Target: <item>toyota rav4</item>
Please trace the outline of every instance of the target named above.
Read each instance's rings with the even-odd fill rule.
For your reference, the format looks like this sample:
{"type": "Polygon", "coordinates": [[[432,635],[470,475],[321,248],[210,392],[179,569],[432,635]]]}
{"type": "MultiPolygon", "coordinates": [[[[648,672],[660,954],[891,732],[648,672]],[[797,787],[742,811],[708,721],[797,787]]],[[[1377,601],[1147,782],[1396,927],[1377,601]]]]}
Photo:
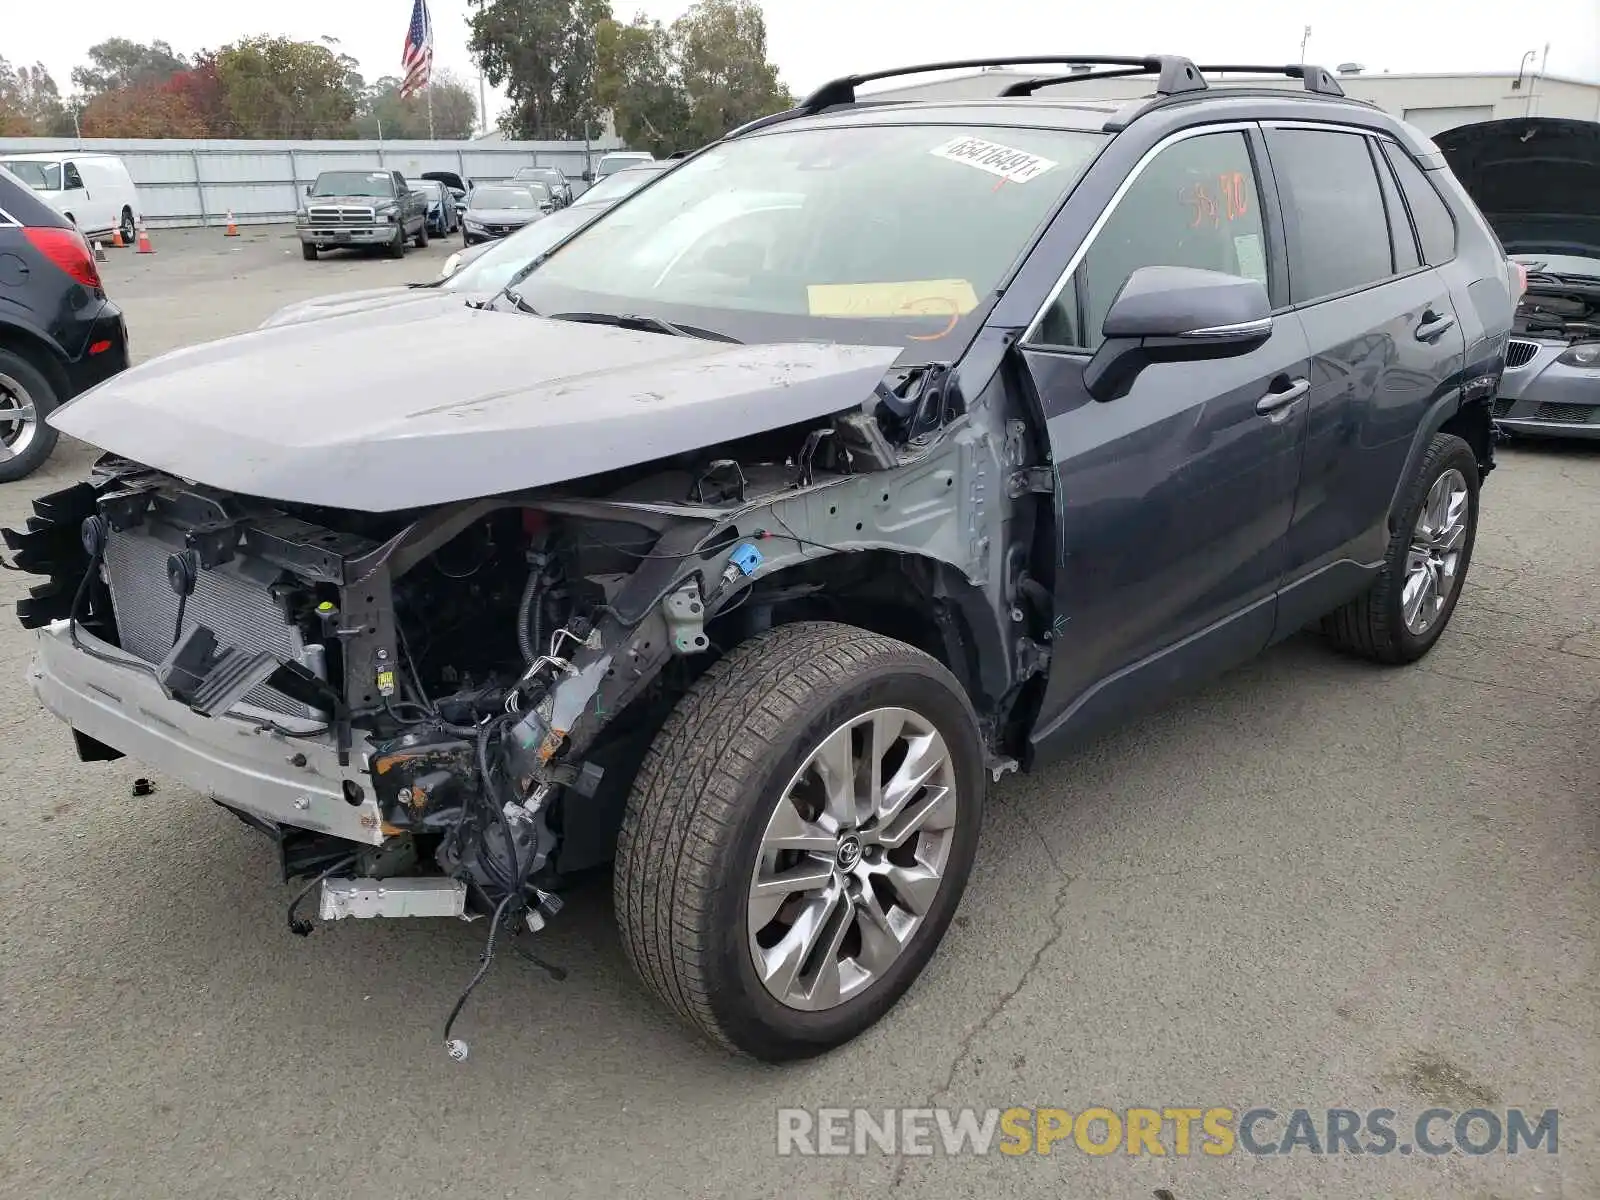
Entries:
{"type": "Polygon", "coordinates": [[[1502,249],[1428,140],[1307,66],[1276,69],[1298,85],[1209,90],[1204,66],[1163,58],[1006,59],[1042,69],[987,100],[857,103],[859,84],[963,62],[846,78],[695,153],[532,260],[493,298],[450,295],[259,330],[147,361],[52,414],[54,427],[104,450],[90,480],[40,499],[26,528],[5,533],[17,565],[44,578],[18,608],[38,637],[30,684],[91,760],[128,755],[214,799],[269,836],[322,917],[438,915],[484,919],[487,951],[552,919],[574,874],[611,863],[624,947],[651,991],[688,1023],[726,1046],[772,1061],[814,1054],[857,1035],[891,1009],[936,952],[972,870],[987,786],[1309,627],[1378,664],[1419,660],[1445,631],[1470,566],[1515,284],[1502,249]],[[1106,104],[1040,88],[1141,71],[1155,84],[1144,100],[1106,104]],[[1414,206],[1427,195],[1449,210],[1450,238],[1419,240],[1414,206]]]}

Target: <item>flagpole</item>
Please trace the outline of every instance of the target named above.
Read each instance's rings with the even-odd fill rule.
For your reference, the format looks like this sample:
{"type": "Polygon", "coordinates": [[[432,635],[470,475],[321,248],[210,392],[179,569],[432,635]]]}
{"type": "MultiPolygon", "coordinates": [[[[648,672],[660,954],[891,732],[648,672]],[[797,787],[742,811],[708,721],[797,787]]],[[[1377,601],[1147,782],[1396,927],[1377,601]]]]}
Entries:
{"type": "Polygon", "coordinates": [[[432,94],[433,86],[430,71],[430,78],[426,88],[428,124],[430,141],[435,139],[434,126],[434,121],[432,99],[432,94]]]}

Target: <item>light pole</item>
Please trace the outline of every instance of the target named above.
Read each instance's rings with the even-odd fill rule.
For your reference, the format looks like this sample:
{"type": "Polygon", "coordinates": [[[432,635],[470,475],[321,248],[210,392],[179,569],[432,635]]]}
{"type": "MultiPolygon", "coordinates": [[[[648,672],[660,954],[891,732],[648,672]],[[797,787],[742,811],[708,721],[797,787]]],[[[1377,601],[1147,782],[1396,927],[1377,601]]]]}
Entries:
{"type": "Polygon", "coordinates": [[[1306,59],[1306,50],[1312,31],[1311,27],[1307,24],[1304,28],[1300,51],[1300,65],[1304,66],[1306,59]]]}

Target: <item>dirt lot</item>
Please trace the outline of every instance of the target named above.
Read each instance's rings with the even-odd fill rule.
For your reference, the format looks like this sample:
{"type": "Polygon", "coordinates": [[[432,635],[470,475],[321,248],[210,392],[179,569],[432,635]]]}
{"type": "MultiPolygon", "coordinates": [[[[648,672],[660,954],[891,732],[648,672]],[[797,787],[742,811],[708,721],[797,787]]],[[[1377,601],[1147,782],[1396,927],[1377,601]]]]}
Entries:
{"type": "MultiPolygon", "coordinates": [[[[452,1065],[438,1041],[443,1017],[477,962],[483,929],[450,922],[346,922],[301,941],[288,935],[270,846],[227,814],[172,782],[135,798],[136,764],[84,765],[20,681],[29,641],[0,619],[0,1016],[8,1031],[0,1100],[0,1197],[93,1197],[846,1197],[894,1187],[907,1196],[1230,1197],[1592,1197],[1600,1194],[1600,828],[1595,716],[1600,709],[1600,454],[1583,447],[1516,447],[1489,481],[1475,563],[1452,629],[1420,668],[1383,671],[1341,660],[1304,638],[1038,777],[1009,779],[994,790],[978,869],[957,924],[925,979],[879,1029],[830,1058],[781,1071],[735,1062],[688,1039],[645,998],[623,961],[603,883],[577,895],[544,936],[544,954],[571,970],[561,984],[514,956],[500,961],[462,1020],[474,1056],[452,1065]],[[1086,1155],[1067,1140],[1047,1156],[779,1158],[778,1108],[932,1106],[1394,1108],[1402,1128],[1429,1106],[1560,1108],[1559,1154],[1249,1157],[1086,1155]]],[[[104,270],[141,356],[247,329],[281,304],[320,293],[432,277],[452,247],[438,244],[401,262],[336,256],[306,264],[280,229],[225,242],[217,233],[156,231],[154,257],[115,252],[104,270]]],[[[45,474],[0,490],[0,524],[21,520],[31,497],[80,475],[88,454],[66,446],[45,474]]],[[[0,597],[9,607],[26,581],[3,574],[0,597]]]]}

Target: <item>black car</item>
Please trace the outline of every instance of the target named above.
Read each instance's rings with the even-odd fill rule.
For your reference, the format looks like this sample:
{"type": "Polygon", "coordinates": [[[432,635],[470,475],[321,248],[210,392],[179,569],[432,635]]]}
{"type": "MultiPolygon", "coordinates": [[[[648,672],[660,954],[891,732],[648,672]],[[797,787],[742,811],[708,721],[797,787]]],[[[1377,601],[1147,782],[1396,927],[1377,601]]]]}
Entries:
{"type": "Polygon", "coordinates": [[[0,167],[0,483],[23,479],[47,460],[59,436],[44,420],[58,405],[129,366],[128,345],[122,311],[106,297],[91,247],[68,219],[55,213],[12,173],[0,167]]]}
{"type": "MultiPolygon", "coordinates": [[[[216,799],[263,833],[324,916],[484,916],[480,980],[500,939],[543,928],[584,872],[609,862],[625,952],[660,1002],[716,1043],[770,1060],[804,1058],[845,1042],[887,1015],[935,954],[974,867],[988,786],[1012,770],[1047,767],[1068,749],[1311,626],[1349,655],[1398,666],[1429,654],[1462,600],[1493,446],[1490,412],[1511,328],[1514,272],[1430,141],[1309,66],[1278,69],[1294,86],[1214,89],[1188,59],[1061,57],[936,64],[839,80],[685,158],[515,270],[496,297],[449,293],[262,329],[144,364],[55,416],[62,430],[110,453],[94,481],[40,499],[28,528],[5,538],[41,582],[18,612],[37,635],[30,685],[91,759],[133,755],[216,799]],[[856,99],[857,84],[902,73],[1021,63],[1043,68],[995,97],[954,101],[856,99]],[[1034,94],[1042,84],[1140,73],[1155,86],[1131,103],[1034,94]]],[[[1089,918],[1136,942],[1139,915],[1097,910],[1089,918]]],[[[568,1002],[558,989],[539,988],[516,1012],[568,1002]]],[[[1017,824],[990,831],[1000,856],[1017,824]]]]}

